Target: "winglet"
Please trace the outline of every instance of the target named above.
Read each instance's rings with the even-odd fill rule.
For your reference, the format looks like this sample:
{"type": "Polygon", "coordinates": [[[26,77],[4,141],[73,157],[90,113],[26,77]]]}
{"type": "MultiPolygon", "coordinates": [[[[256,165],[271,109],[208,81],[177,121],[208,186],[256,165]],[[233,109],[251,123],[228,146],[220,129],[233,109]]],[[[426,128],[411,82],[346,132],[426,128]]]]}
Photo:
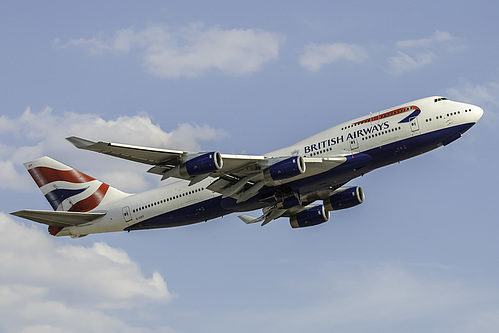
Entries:
{"type": "Polygon", "coordinates": [[[95,142],[88,140],[80,138],[73,136],[69,137],[65,139],[67,140],[76,147],[80,149],[84,149],[95,144],[95,142]]]}

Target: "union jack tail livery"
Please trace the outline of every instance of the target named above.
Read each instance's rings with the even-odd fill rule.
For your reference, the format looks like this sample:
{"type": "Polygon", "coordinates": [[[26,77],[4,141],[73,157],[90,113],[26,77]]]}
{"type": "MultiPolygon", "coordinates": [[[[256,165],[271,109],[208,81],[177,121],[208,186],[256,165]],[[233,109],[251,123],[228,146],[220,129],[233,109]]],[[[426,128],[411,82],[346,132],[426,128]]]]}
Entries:
{"type": "Polygon", "coordinates": [[[106,184],[53,159],[46,156],[24,164],[31,176],[55,211],[82,212],[88,212],[107,202],[114,201],[128,195],[106,184]]]}
{"type": "Polygon", "coordinates": [[[24,164],[29,173],[55,211],[31,210],[22,210],[11,214],[48,225],[48,230],[51,235],[62,236],[81,237],[85,235],[78,231],[83,227],[90,227],[98,221],[105,221],[108,210],[108,203],[113,203],[131,195],[120,191],[106,184],[57,161],[45,156],[24,164]]]}

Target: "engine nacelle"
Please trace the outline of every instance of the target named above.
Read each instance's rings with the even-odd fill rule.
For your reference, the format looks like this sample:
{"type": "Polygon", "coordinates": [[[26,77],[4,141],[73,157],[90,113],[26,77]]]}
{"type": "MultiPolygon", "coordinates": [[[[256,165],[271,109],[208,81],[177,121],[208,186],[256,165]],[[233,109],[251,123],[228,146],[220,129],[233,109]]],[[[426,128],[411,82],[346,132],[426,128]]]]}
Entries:
{"type": "Polygon", "coordinates": [[[263,172],[264,177],[265,181],[269,182],[273,181],[277,181],[294,177],[304,173],[306,169],[306,166],[303,157],[299,156],[293,156],[272,165],[263,172]]]}
{"type": "Polygon", "coordinates": [[[208,174],[215,171],[220,170],[223,166],[223,160],[219,152],[211,152],[196,157],[185,162],[180,168],[180,175],[185,177],[188,176],[194,176],[208,174]]]}
{"type": "Polygon", "coordinates": [[[331,211],[335,210],[339,210],[353,207],[363,202],[365,197],[363,191],[361,187],[348,187],[334,194],[329,198],[324,201],[324,205],[326,210],[331,211]]]}
{"type": "Polygon", "coordinates": [[[320,224],[325,222],[329,220],[329,212],[325,209],[323,205],[317,205],[302,211],[298,213],[290,218],[290,224],[292,228],[298,228],[312,226],[320,224]]]}

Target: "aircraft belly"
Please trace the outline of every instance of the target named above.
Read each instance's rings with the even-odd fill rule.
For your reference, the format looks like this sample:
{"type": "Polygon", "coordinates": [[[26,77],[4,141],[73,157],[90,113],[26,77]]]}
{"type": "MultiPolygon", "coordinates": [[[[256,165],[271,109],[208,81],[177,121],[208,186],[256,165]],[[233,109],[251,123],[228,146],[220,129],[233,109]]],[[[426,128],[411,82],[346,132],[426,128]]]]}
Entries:
{"type": "Polygon", "coordinates": [[[473,123],[470,123],[429,132],[398,141],[365,151],[365,153],[373,156],[374,162],[372,166],[372,170],[384,166],[404,160],[430,151],[439,147],[449,138],[459,133],[463,133],[473,126],[473,123]]]}
{"type": "Polygon", "coordinates": [[[125,228],[125,230],[136,230],[173,227],[187,225],[196,223],[219,217],[232,212],[223,209],[220,203],[222,199],[220,195],[211,199],[200,202],[155,216],[142,221],[125,228]]]}

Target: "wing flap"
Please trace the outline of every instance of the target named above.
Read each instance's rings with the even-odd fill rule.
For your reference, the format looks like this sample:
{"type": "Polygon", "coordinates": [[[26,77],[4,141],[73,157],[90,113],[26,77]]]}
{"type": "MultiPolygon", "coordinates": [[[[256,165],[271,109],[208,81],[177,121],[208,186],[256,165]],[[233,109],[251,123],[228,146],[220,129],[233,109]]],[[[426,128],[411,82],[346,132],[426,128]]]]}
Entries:
{"type": "Polygon", "coordinates": [[[99,213],[85,213],[77,212],[55,211],[29,210],[22,210],[15,212],[11,213],[12,215],[27,219],[36,222],[48,225],[53,227],[64,228],[62,227],[74,226],[90,222],[107,214],[105,212],[99,213]]]}

